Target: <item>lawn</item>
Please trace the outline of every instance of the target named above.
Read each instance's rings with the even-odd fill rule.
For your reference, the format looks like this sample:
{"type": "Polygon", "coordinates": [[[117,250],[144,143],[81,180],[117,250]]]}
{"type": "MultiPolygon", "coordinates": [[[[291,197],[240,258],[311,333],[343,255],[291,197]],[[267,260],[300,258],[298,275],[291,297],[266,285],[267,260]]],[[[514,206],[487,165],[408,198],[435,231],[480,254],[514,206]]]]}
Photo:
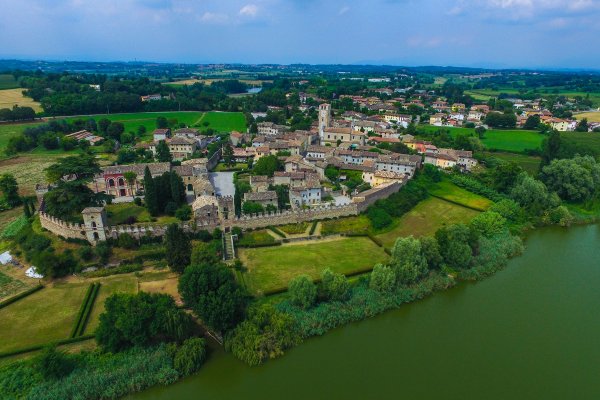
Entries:
{"type": "Polygon", "coordinates": [[[371,227],[370,221],[366,215],[362,214],[357,216],[323,221],[321,224],[321,235],[327,235],[343,233],[356,233],[367,232],[371,227]]]}
{"type": "Polygon", "coordinates": [[[105,208],[107,212],[108,222],[110,226],[125,224],[129,217],[135,217],[136,220],[134,224],[142,224],[152,222],[160,224],[167,224],[181,222],[175,217],[166,215],[156,217],[155,221],[154,221],[145,207],[136,205],[135,203],[118,203],[107,205],[105,208]]]}
{"type": "MultiPolygon", "coordinates": [[[[111,295],[117,293],[136,293],[138,289],[138,280],[132,273],[127,275],[118,275],[102,278],[98,280],[101,284],[97,297],[90,315],[89,321],[85,333],[88,334],[93,333],[99,323],[99,316],[104,310],[104,301],[111,295]]],[[[93,280],[91,280],[85,284],[90,284],[93,280]]]]}
{"type": "Polygon", "coordinates": [[[447,179],[443,179],[442,181],[430,186],[429,189],[429,193],[437,197],[474,209],[483,211],[490,207],[493,203],[491,200],[466,190],[455,185],[447,179]]]}
{"type": "Polygon", "coordinates": [[[55,283],[0,310],[0,352],[53,341],[68,338],[88,286],[87,283],[72,284],[66,283],[55,283]]]}
{"type": "Polygon", "coordinates": [[[383,242],[385,247],[392,248],[397,238],[411,235],[416,237],[433,235],[438,229],[444,226],[456,223],[467,222],[479,213],[479,212],[433,197],[423,201],[406,214],[400,218],[392,230],[375,236],[383,242]]]}
{"type": "Polygon", "coordinates": [[[20,88],[16,88],[12,89],[8,89],[0,90],[0,109],[5,108],[11,108],[16,105],[23,107],[30,107],[34,109],[34,111],[38,112],[42,111],[41,105],[37,102],[30,98],[23,95],[22,92],[26,89],[20,88]]]}
{"type": "Polygon", "coordinates": [[[304,234],[310,226],[312,224],[307,222],[303,222],[301,223],[284,225],[282,226],[278,226],[277,228],[287,234],[296,235],[300,234],[304,234]]]}
{"type": "Polygon", "coordinates": [[[318,279],[325,268],[330,268],[338,273],[350,274],[370,269],[377,263],[384,262],[388,259],[387,254],[367,237],[351,237],[317,241],[305,242],[280,246],[239,250],[239,257],[248,269],[244,277],[249,290],[255,294],[259,294],[285,288],[291,279],[305,273],[314,279],[318,279]]]}
{"type": "Polygon", "coordinates": [[[529,156],[522,154],[511,153],[501,152],[496,152],[492,153],[487,153],[486,155],[497,158],[504,161],[509,162],[514,162],[526,171],[532,175],[536,174],[538,172],[541,161],[540,157],[533,156],[529,156]]]}
{"type": "Polygon", "coordinates": [[[266,230],[257,230],[255,231],[250,231],[244,232],[238,242],[238,245],[243,246],[250,246],[254,245],[271,244],[276,242],[275,237],[266,230]]]}
{"type": "Polygon", "coordinates": [[[231,131],[246,132],[246,121],[243,113],[237,112],[206,112],[195,125],[195,127],[199,127],[203,131],[210,128],[218,132],[227,132],[231,131]],[[208,126],[204,125],[208,122],[208,126]]]}
{"type": "MultiPolygon", "coordinates": [[[[529,149],[540,149],[543,140],[545,136],[536,131],[520,130],[508,130],[490,129],[486,131],[483,139],[481,140],[485,147],[492,150],[496,150],[521,153],[529,149]]],[[[437,131],[441,129],[447,129],[452,136],[462,133],[471,134],[475,134],[474,128],[463,128],[443,127],[431,126],[428,125],[424,126],[419,126],[419,130],[423,130],[428,132],[437,131]]]]}

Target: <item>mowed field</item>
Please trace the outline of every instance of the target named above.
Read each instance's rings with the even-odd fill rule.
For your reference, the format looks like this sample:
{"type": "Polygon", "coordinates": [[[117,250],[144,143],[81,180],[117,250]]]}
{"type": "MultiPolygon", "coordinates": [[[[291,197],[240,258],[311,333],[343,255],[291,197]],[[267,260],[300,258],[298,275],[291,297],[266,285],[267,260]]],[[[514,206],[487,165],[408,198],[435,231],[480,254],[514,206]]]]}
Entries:
{"type": "Polygon", "coordinates": [[[0,109],[5,108],[11,108],[15,105],[26,107],[30,107],[34,109],[34,111],[38,112],[42,111],[41,104],[28,97],[25,97],[22,93],[24,89],[22,88],[15,88],[13,89],[8,89],[0,90],[0,109]]]}
{"type": "Polygon", "coordinates": [[[379,247],[367,237],[346,237],[290,244],[280,246],[248,249],[239,249],[239,257],[249,271],[244,274],[244,280],[249,290],[254,294],[258,294],[286,288],[291,279],[305,273],[314,279],[318,279],[325,268],[330,268],[334,271],[345,274],[350,274],[368,270],[378,263],[385,262],[388,258],[383,248],[379,247]]]}
{"type": "Polygon", "coordinates": [[[414,236],[417,237],[434,235],[437,230],[445,226],[457,223],[466,223],[479,214],[479,212],[441,199],[432,197],[423,201],[406,214],[402,216],[391,231],[375,236],[382,241],[385,247],[391,249],[398,237],[414,236]]]}
{"type": "Polygon", "coordinates": [[[466,190],[457,186],[447,179],[443,179],[441,182],[437,182],[436,184],[431,186],[428,190],[431,195],[475,210],[484,211],[488,209],[493,203],[491,200],[466,190]]]}
{"type": "Polygon", "coordinates": [[[600,122],[600,111],[595,111],[597,112],[591,112],[575,114],[574,117],[578,120],[580,121],[585,118],[590,122],[600,122]]]}
{"type": "MultiPolygon", "coordinates": [[[[492,150],[496,150],[521,153],[529,149],[540,149],[545,136],[536,131],[520,130],[509,130],[489,129],[481,140],[485,147],[492,150]]],[[[418,130],[423,130],[429,132],[434,132],[446,128],[453,137],[461,133],[471,134],[475,134],[474,128],[458,128],[448,127],[426,126],[420,126],[418,130]]]]}

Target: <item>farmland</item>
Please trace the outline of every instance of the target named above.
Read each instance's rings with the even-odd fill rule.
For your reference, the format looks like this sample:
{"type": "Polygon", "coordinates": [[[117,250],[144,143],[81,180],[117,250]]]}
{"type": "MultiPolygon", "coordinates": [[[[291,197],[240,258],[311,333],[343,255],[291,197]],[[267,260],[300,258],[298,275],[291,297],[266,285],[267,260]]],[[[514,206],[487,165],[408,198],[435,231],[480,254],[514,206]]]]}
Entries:
{"type": "Polygon", "coordinates": [[[0,74],[0,90],[9,89],[14,89],[19,87],[19,85],[17,81],[12,74],[0,74]]]}
{"type": "Polygon", "coordinates": [[[527,172],[533,175],[537,173],[539,169],[541,161],[541,158],[536,156],[529,156],[522,154],[511,153],[503,152],[495,152],[493,153],[487,153],[485,154],[491,157],[494,157],[507,162],[512,162],[517,164],[527,172]]]}
{"type": "Polygon", "coordinates": [[[591,112],[575,114],[574,116],[577,120],[581,120],[585,118],[590,122],[600,122],[600,111],[596,112],[591,112]]]}
{"type": "Polygon", "coordinates": [[[307,274],[314,279],[318,279],[323,269],[328,268],[340,273],[349,274],[370,269],[377,263],[386,261],[388,257],[385,252],[367,237],[350,237],[298,243],[280,246],[249,249],[239,249],[240,258],[249,271],[243,276],[249,290],[253,293],[258,294],[285,288],[291,279],[302,274],[307,274]]]}
{"type": "Polygon", "coordinates": [[[493,203],[491,200],[466,190],[457,186],[445,178],[444,180],[436,183],[429,188],[429,193],[434,196],[472,209],[483,211],[490,207],[493,203]]]}
{"type": "Polygon", "coordinates": [[[478,212],[446,201],[438,198],[429,198],[419,204],[405,215],[401,217],[392,230],[375,236],[383,242],[384,246],[391,249],[398,237],[403,237],[412,235],[416,237],[433,235],[439,229],[444,226],[456,223],[463,223],[468,221],[478,214],[478,212]]]}
{"type": "MultiPolygon", "coordinates": [[[[561,95],[571,98],[578,96],[585,98],[588,94],[594,107],[600,107],[600,93],[593,93],[581,92],[569,90],[565,90],[559,87],[549,87],[547,88],[539,88],[534,91],[536,93],[541,97],[552,95],[556,96],[561,95]]],[[[488,89],[480,89],[466,90],[465,94],[473,97],[477,100],[486,101],[493,97],[497,97],[500,93],[519,95],[519,90],[512,88],[500,88],[496,90],[488,89]]]]}
{"type": "Polygon", "coordinates": [[[0,90],[0,108],[11,108],[15,105],[26,107],[30,107],[34,109],[34,111],[38,112],[42,111],[41,105],[37,102],[30,98],[23,95],[22,92],[25,89],[19,88],[9,89],[0,90]]]}
{"type": "Polygon", "coordinates": [[[561,132],[561,136],[562,140],[566,143],[575,145],[576,147],[591,151],[592,152],[597,155],[600,155],[600,133],[594,132],[561,132]]]}
{"type": "MultiPolygon", "coordinates": [[[[504,151],[521,153],[527,150],[540,149],[544,136],[537,131],[519,130],[508,130],[490,129],[485,132],[484,138],[481,141],[487,149],[504,151]]],[[[447,129],[452,137],[462,133],[475,135],[474,128],[458,128],[430,126],[420,126],[419,130],[430,132],[435,132],[441,129],[447,129]]]]}

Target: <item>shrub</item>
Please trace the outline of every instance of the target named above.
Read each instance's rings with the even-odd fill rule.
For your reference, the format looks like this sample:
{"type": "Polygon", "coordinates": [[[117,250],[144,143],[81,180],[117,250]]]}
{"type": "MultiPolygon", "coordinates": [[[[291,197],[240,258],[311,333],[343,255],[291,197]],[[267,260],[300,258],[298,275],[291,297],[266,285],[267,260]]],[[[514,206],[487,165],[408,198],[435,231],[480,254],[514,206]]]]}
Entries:
{"type": "Polygon", "coordinates": [[[191,338],[184,341],[182,345],[176,351],[173,362],[175,369],[183,376],[191,375],[199,370],[205,361],[207,356],[206,341],[201,338],[191,338]]]}
{"type": "Polygon", "coordinates": [[[290,283],[288,288],[288,292],[291,300],[294,304],[302,308],[307,308],[311,307],[314,303],[316,299],[317,295],[317,289],[315,285],[312,281],[309,276],[305,275],[301,275],[293,279],[290,283]]]}
{"type": "Polygon", "coordinates": [[[84,246],[80,247],[77,251],[79,258],[85,261],[90,261],[94,256],[94,252],[92,247],[88,245],[89,246],[84,246]]]}
{"type": "Polygon", "coordinates": [[[396,284],[396,275],[393,270],[389,267],[381,264],[377,264],[373,269],[370,275],[369,287],[375,291],[384,293],[387,292],[391,292],[395,288],[396,284]]]}
{"type": "Polygon", "coordinates": [[[336,301],[345,301],[349,296],[350,290],[350,286],[347,279],[343,274],[335,273],[330,269],[325,269],[322,274],[322,277],[320,285],[322,294],[327,300],[336,301]]]}
{"type": "Polygon", "coordinates": [[[101,242],[96,245],[95,250],[94,250],[96,255],[100,260],[103,263],[107,263],[112,253],[112,249],[108,243],[104,242],[101,242]]]}
{"type": "Polygon", "coordinates": [[[47,346],[37,358],[36,361],[39,373],[47,380],[54,380],[62,378],[70,374],[74,368],[74,364],[70,358],[64,353],[56,349],[56,346],[47,346]]]}
{"type": "Polygon", "coordinates": [[[506,198],[494,190],[486,186],[482,183],[474,178],[467,175],[461,174],[450,174],[450,180],[456,185],[467,190],[480,195],[489,199],[495,202],[498,202],[506,198]]]}
{"type": "Polygon", "coordinates": [[[120,234],[117,240],[117,245],[122,248],[129,249],[134,249],[138,247],[138,243],[136,239],[134,237],[127,233],[124,233],[120,234]]]}
{"type": "Polygon", "coordinates": [[[176,210],[175,214],[176,218],[177,218],[182,221],[187,221],[191,219],[192,215],[192,209],[189,205],[185,204],[184,204],[176,210]]]}

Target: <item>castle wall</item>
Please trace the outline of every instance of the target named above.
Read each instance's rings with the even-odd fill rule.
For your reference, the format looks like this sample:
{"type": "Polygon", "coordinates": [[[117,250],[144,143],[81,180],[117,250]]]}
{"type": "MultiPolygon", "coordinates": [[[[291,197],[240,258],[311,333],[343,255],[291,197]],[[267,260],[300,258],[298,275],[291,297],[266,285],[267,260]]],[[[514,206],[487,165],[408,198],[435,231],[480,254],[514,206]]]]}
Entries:
{"type": "Polygon", "coordinates": [[[85,229],[86,229],[83,225],[79,224],[73,224],[59,219],[51,216],[45,213],[40,211],[39,214],[40,222],[42,227],[55,234],[61,236],[65,238],[86,240],[85,229]]]}

